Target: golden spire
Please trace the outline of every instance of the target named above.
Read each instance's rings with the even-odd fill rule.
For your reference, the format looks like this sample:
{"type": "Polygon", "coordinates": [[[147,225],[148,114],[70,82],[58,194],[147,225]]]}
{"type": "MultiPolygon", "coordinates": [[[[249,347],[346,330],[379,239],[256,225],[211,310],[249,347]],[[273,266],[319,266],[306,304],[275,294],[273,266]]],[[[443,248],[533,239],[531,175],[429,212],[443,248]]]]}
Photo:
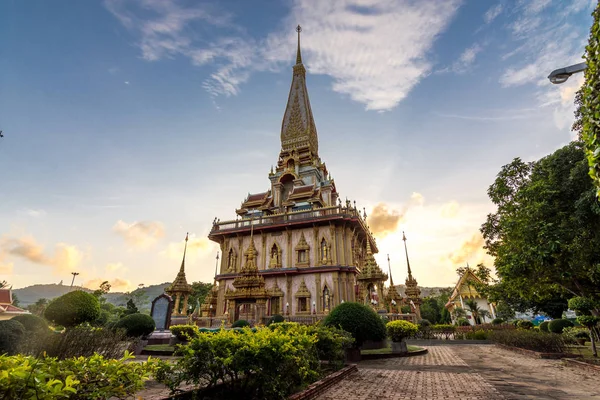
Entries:
{"type": "Polygon", "coordinates": [[[407,262],[408,272],[408,279],[412,279],[412,275],[410,266],[409,257],[408,257],[406,241],[407,240],[403,230],[403,238],[405,250],[407,262]]]}
{"type": "Polygon", "coordinates": [[[185,243],[183,256],[181,265],[180,269],[180,273],[184,273],[185,263],[185,259],[187,247],[187,245],[189,233],[186,233],[185,243]]]}
{"type": "Polygon", "coordinates": [[[387,254],[388,267],[390,280],[390,287],[393,288],[394,286],[391,270],[391,267],[389,254],[387,254]]]}
{"type": "Polygon", "coordinates": [[[311,160],[318,159],[318,139],[317,132],[309,100],[306,84],[306,70],[302,62],[300,46],[300,36],[301,28],[299,25],[296,29],[298,36],[298,43],[296,63],[293,67],[293,77],[286,107],[282,123],[281,138],[282,153],[288,153],[294,150],[299,153],[304,153],[308,152],[311,160]]]}
{"type": "Polygon", "coordinates": [[[296,61],[296,65],[301,64],[302,64],[301,50],[300,47],[300,33],[302,30],[301,26],[299,24],[296,29],[296,31],[298,34],[297,54],[296,61]]]}

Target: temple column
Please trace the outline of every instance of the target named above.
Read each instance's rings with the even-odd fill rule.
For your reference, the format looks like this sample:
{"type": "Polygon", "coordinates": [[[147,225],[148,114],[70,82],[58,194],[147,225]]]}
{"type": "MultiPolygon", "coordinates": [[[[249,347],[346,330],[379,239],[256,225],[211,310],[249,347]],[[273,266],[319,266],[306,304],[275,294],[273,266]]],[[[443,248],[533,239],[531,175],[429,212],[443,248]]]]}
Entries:
{"type": "Polygon", "coordinates": [[[346,239],[346,228],[344,224],[341,228],[341,243],[342,251],[340,252],[341,258],[341,265],[346,266],[348,265],[346,261],[346,254],[347,250],[346,239]]]}
{"type": "Polygon", "coordinates": [[[266,246],[266,242],[265,233],[263,232],[261,232],[262,248],[262,253],[261,257],[263,269],[264,270],[268,269],[268,266],[266,260],[266,253],[267,255],[266,246]]]}
{"type": "Polygon", "coordinates": [[[174,315],[179,315],[180,296],[179,294],[175,294],[174,296],[175,298],[175,302],[173,312],[174,315]]]}
{"type": "MultiPolygon", "coordinates": [[[[293,307],[292,286],[292,277],[287,275],[286,280],[286,303],[289,303],[289,307],[283,310],[286,315],[293,315],[293,307]]],[[[285,303],[284,306],[285,308],[285,303]]]]}
{"type": "Polygon", "coordinates": [[[243,238],[242,236],[238,236],[239,250],[238,249],[239,259],[239,267],[238,269],[237,267],[235,272],[240,271],[242,270],[243,264],[244,253],[243,246],[243,238]]]}
{"type": "Polygon", "coordinates": [[[317,313],[323,311],[322,306],[322,301],[321,297],[322,293],[321,282],[321,275],[320,273],[316,273],[315,279],[316,295],[316,305],[317,313]]]}
{"type": "Polygon", "coordinates": [[[226,272],[227,270],[228,263],[229,259],[229,251],[228,253],[230,239],[229,238],[225,238],[223,244],[221,248],[222,258],[221,257],[220,273],[222,274],[226,272]]]}
{"type": "Polygon", "coordinates": [[[281,267],[287,268],[291,268],[293,267],[292,258],[293,254],[292,247],[292,231],[288,230],[287,231],[287,252],[286,256],[287,261],[287,265],[281,267]]]}
{"type": "Polygon", "coordinates": [[[312,249],[313,247],[314,253],[314,261],[313,266],[317,266],[322,264],[322,261],[319,256],[320,244],[318,238],[318,237],[319,230],[317,226],[313,227],[313,233],[314,239],[312,249]]]}
{"type": "Polygon", "coordinates": [[[331,257],[331,261],[332,265],[338,265],[337,246],[337,228],[333,225],[330,224],[330,233],[332,245],[331,257]]]}
{"type": "Polygon", "coordinates": [[[338,276],[339,278],[339,273],[337,272],[333,272],[332,275],[332,280],[333,290],[334,300],[332,306],[332,307],[340,303],[341,299],[340,300],[339,285],[339,281],[338,276]]]}
{"type": "Polygon", "coordinates": [[[183,304],[182,313],[183,315],[187,315],[188,307],[188,301],[189,295],[187,294],[184,295],[183,304]]]}

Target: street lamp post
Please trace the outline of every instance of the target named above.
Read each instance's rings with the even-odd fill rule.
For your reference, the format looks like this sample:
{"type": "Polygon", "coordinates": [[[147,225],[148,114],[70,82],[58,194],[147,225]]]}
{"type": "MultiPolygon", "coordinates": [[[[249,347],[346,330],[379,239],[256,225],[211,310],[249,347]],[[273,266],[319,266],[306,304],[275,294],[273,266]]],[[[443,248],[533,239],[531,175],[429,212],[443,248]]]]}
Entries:
{"type": "Polygon", "coordinates": [[[73,276],[72,282],[71,284],[71,288],[73,287],[74,281],[76,276],[80,274],[77,272],[73,272],[71,273],[73,276]]]}
{"type": "Polygon", "coordinates": [[[289,320],[289,302],[286,302],[286,315],[288,318],[288,322],[289,320]]]}
{"type": "Polygon", "coordinates": [[[587,68],[587,64],[585,62],[581,63],[562,68],[557,69],[551,72],[548,78],[552,84],[561,84],[567,81],[570,76],[576,73],[582,72],[587,68]]]}
{"type": "Polygon", "coordinates": [[[209,318],[210,316],[209,323],[209,328],[212,328],[212,312],[213,306],[214,305],[210,304],[209,309],[209,318]]]}

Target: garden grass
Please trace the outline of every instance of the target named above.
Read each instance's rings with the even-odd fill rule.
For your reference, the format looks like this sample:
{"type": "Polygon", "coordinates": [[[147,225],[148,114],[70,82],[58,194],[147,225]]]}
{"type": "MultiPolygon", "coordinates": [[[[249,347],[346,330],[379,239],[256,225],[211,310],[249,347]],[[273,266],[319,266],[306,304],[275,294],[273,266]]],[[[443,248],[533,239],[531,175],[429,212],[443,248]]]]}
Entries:
{"type": "Polygon", "coordinates": [[[167,344],[157,344],[153,345],[148,345],[144,347],[145,350],[158,351],[173,351],[175,350],[174,346],[171,346],[167,344]]]}

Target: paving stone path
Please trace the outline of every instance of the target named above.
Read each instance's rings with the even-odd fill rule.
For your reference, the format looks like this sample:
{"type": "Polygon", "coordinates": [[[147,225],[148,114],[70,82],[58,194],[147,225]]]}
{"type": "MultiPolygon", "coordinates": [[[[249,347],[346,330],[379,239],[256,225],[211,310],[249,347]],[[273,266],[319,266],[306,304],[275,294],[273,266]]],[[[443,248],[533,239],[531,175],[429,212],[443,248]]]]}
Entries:
{"type": "Polygon", "coordinates": [[[320,396],[318,400],[373,400],[436,400],[440,399],[487,400],[555,399],[600,400],[600,376],[581,370],[566,366],[559,360],[543,360],[531,358],[492,346],[477,345],[465,346],[440,346],[430,347],[427,356],[364,361],[359,364],[359,372],[345,379],[320,396]]]}

